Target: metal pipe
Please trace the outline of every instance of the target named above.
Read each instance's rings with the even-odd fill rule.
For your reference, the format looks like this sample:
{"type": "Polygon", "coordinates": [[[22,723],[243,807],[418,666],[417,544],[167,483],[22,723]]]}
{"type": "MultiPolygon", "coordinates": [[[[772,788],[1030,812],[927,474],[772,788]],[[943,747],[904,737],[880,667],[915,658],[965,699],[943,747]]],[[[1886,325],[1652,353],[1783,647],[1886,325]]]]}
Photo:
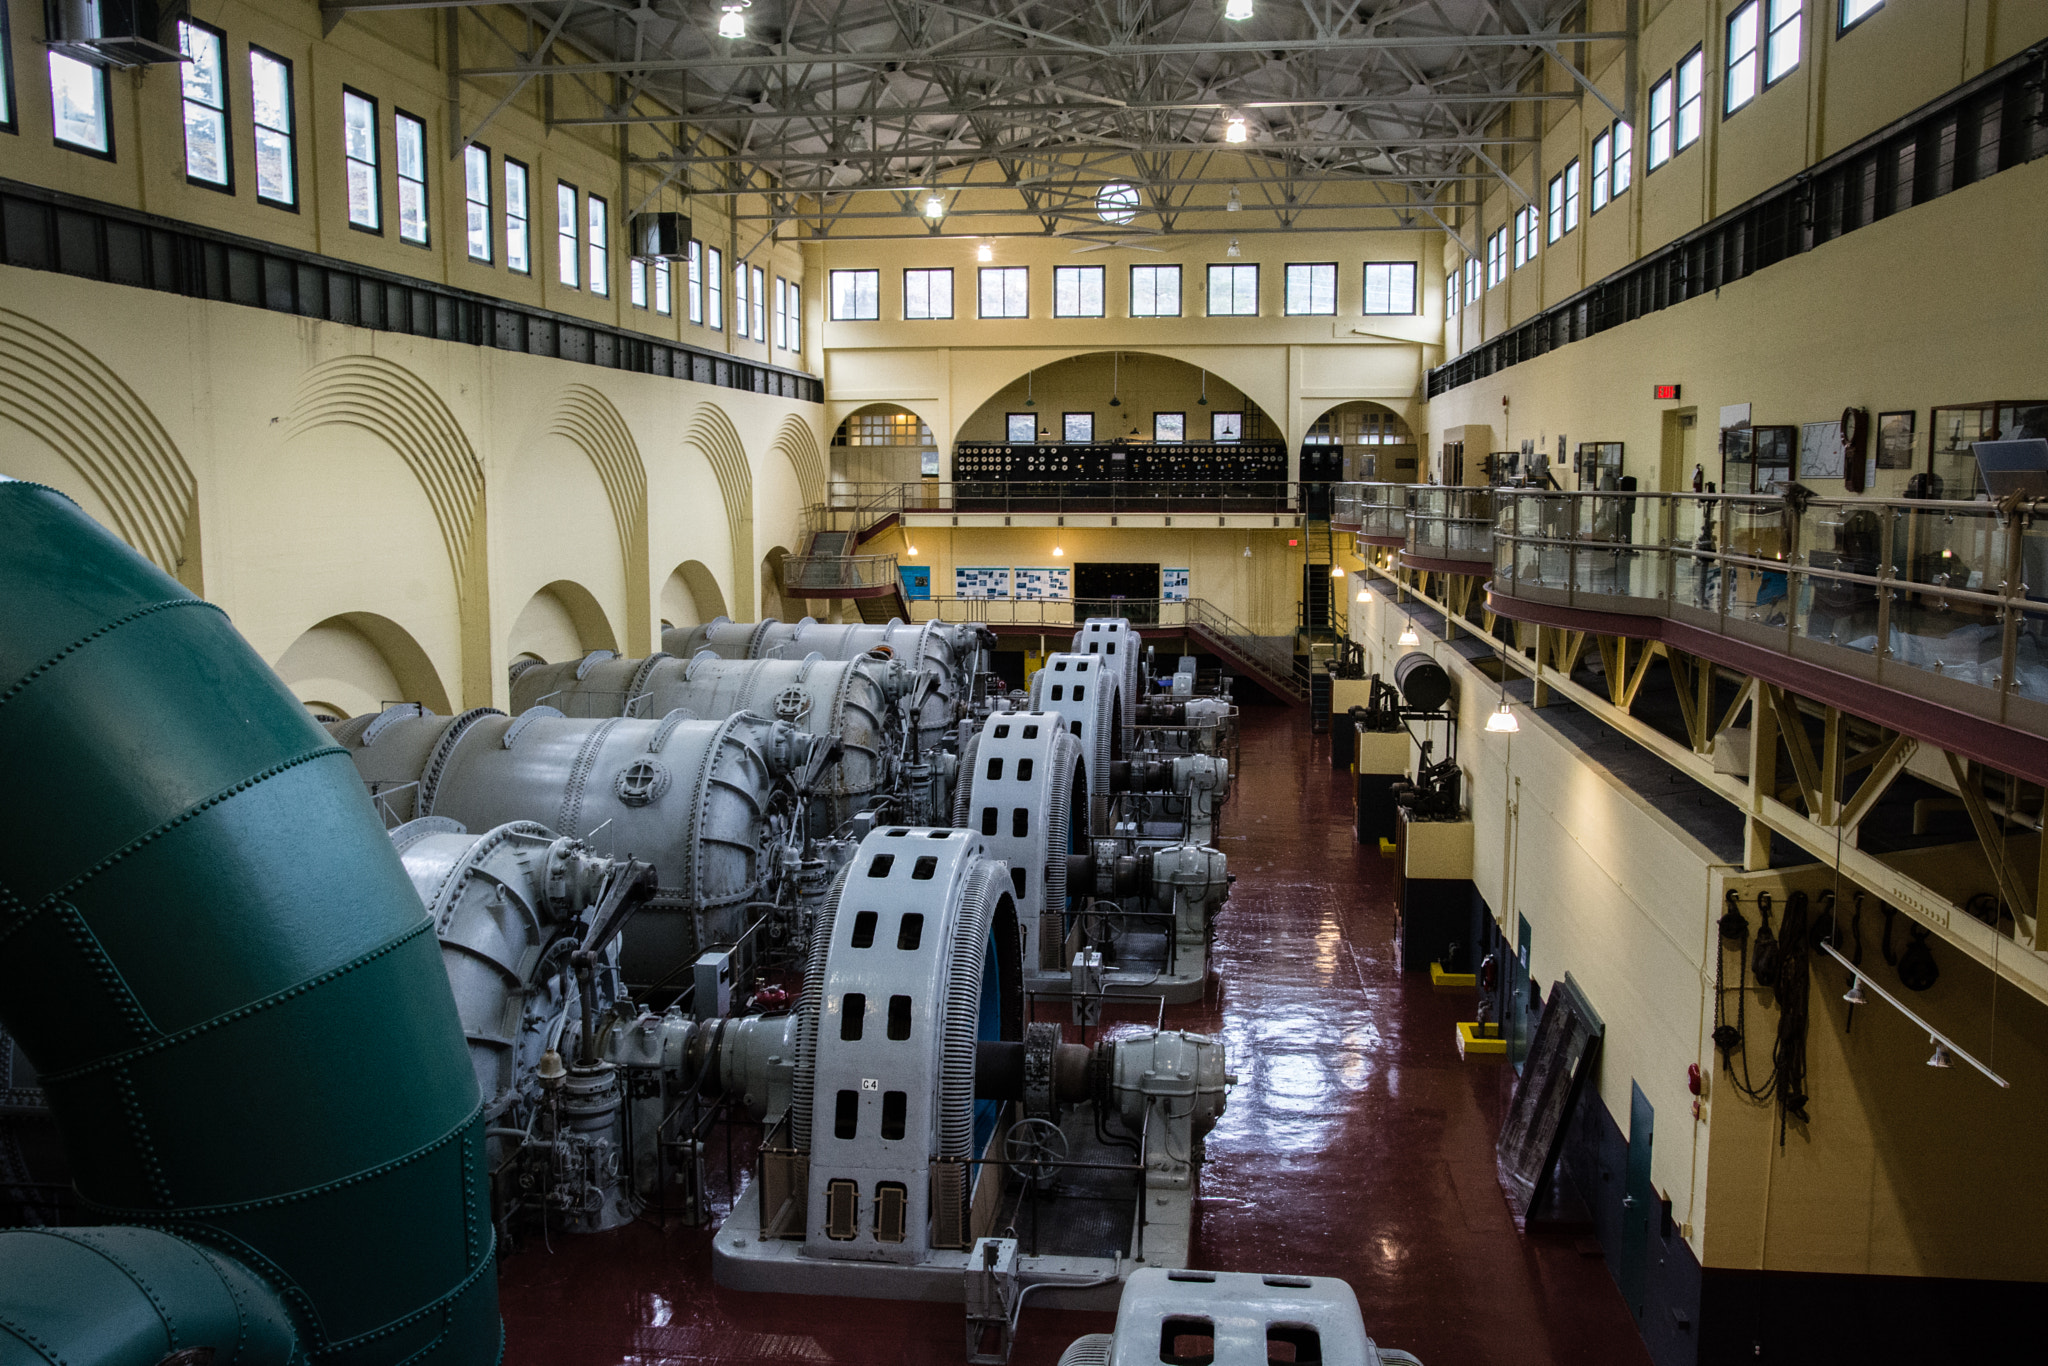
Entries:
{"type": "Polygon", "coordinates": [[[233,1280],[261,1333],[235,1359],[246,1363],[345,1357],[354,1366],[487,1366],[501,1347],[479,1090],[431,924],[349,761],[221,614],[127,548],[60,493],[27,483],[0,480],[0,751],[23,781],[1,818],[0,1021],[36,1067],[63,1129],[81,1197],[123,1228],[0,1234],[0,1320],[33,1331],[48,1354],[77,1364],[157,1359],[170,1351],[163,1322],[177,1315],[177,1349],[210,1345],[235,1355],[233,1280]],[[114,700],[112,680],[145,674],[152,686],[114,700]],[[230,1313],[209,1317],[209,1297],[226,1300],[230,1313]],[[134,1264],[135,1277],[92,1260],[134,1264]]]}

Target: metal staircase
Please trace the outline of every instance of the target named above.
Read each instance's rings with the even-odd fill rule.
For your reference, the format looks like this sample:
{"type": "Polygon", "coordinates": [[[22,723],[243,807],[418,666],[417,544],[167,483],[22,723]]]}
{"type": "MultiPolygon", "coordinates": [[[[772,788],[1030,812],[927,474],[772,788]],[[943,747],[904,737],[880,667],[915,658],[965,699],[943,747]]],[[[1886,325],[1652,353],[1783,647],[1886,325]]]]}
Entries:
{"type": "Polygon", "coordinates": [[[1293,705],[1306,706],[1310,700],[1310,683],[1292,651],[1275,638],[1260,636],[1206,600],[1196,599],[1186,602],[1185,627],[1191,639],[1267,689],[1272,694],[1293,705]]]}

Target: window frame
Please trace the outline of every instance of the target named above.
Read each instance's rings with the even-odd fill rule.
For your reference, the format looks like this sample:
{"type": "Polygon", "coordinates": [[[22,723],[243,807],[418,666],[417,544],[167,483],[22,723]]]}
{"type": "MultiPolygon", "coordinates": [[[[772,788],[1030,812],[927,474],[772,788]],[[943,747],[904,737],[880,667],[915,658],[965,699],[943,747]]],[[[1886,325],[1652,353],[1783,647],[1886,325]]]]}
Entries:
{"type": "Polygon", "coordinates": [[[628,307],[644,310],[650,309],[650,292],[648,262],[641,257],[627,257],[628,271],[628,307]]]}
{"type": "Polygon", "coordinates": [[[19,92],[13,64],[13,54],[8,5],[0,2],[0,133],[19,134],[19,92]]]}
{"type": "Polygon", "coordinates": [[[778,274],[773,279],[774,306],[773,313],[773,347],[784,350],[788,350],[788,337],[786,303],[788,283],[786,278],[778,274]]]}
{"type": "Polygon", "coordinates": [[[582,290],[582,239],[580,191],[576,185],[558,178],[556,200],[556,231],[557,263],[556,282],[560,287],[582,290]],[[568,221],[571,226],[568,232],[563,232],[563,191],[568,191],[570,199],[568,221]]]}
{"type": "Polygon", "coordinates": [[[1205,317],[1260,317],[1261,291],[1260,267],[1258,263],[1206,263],[1205,284],[1205,317]],[[1237,293],[1236,272],[1251,271],[1251,309],[1247,312],[1233,308],[1227,311],[1218,311],[1216,307],[1217,291],[1215,287],[1218,271],[1233,272],[1228,278],[1231,282],[1229,293],[1234,303],[1237,293]]]}
{"type": "Polygon", "coordinates": [[[1703,46],[1695,46],[1674,68],[1675,92],[1673,157],[1701,141],[1704,134],[1704,86],[1705,60],[1703,46]],[[1689,99],[1685,96],[1686,71],[1689,67],[1694,68],[1695,91],[1689,99]],[[1694,131],[1689,139],[1684,134],[1687,106],[1693,106],[1694,131]]]}
{"type": "Polygon", "coordinates": [[[651,288],[653,312],[659,316],[673,316],[674,299],[673,290],[673,261],[666,257],[659,257],[651,261],[651,288]]]}
{"type": "Polygon", "coordinates": [[[803,334],[803,310],[801,302],[801,280],[791,280],[789,284],[787,301],[790,344],[788,348],[793,354],[800,354],[802,350],[803,334]]]}
{"type": "Polygon", "coordinates": [[[1592,168],[1588,215],[1596,214],[1608,203],[1612,157],[1612,128],[1597,133],[1592,141],[1590,153],[1592,168]]]}
{"type": "Polygon", "coordinates": [[[903,301],[902,314],[904,321],[938,321],[955,320],[955,286],[952,267],[919,267],[902,269],[903,301]],[[945,309],[943,313],[933,311],[931,300],[932,277],[945,276],[945,309]],[[911,308],[913,275],[919,277],[924,293],[924,313],[912,313],[911,308]]]}
{"type": "Polygon", "coordinates": [[[1675,68],[1651,84],[1646,108],[1649,121],[1649,135],[1645,175],[1651,174],[1672,160],[1676,153],[1676,72],[1675,68]],[[1665,109],[1661,121],[1658,114],[1660,95],[1665,109]]]}
{"type": "Polygon", "coordinates": [[[1804,58],[1804,37],[1803,24],[1804,0],[1791,0],[1789,17],[1774,19],[1777,6],[1787,0],[1765,0],[1762,23],[1761,44],[1763,51],[1763,89],[1769,90],[1799,68],[1804,58]],[[1789,27],[1795,30],[1795,50],[1790,64],[1774,73],[1775,41],[1779,33],[1789,27]]]}
{"type": "Polygon", "coordinates": [[[1062,264],[1053,266],[1053,318],[1106,318],[1107,300],[1106,269],[1103,265],[1062,264]],[[1094,277],[1098,296],[1096,312],[1085,312],[1086,282],[1091,272],[1094,277]],[[1069,311],[1063,309],[1061,303],[1062,279],[1073,281],[1074,309],[1069,311]]]}
{"type": "Polygon", "coordinates": [[[506,266],[509,272],[531,276],[533,272],[532,213],[532,175],[529,165],[509,156],[502,158],[503,171],[501,181],[504,187],[504,207],[506,266]],[[521,183],[520,199],[525,211],[515,217],[521,226],[524,265],[514,265],[512,246],[512,224],[515,219],[512,207],[511,183],[515,167],[521,183]]]}
{"type": "MultiPolygon", "coordinates": [[[[393,104],[394,159],[393,168],[398,194],[398,241],[430,250],[432,235],[432,207],[428,177],[430,140],[426,120],[393,104]],[[418,130],[421,174],[415,178],[406,176],[402,133],[408,122],[418,130]],[[409,183],[418,185],[420,197],[420,234],[416,237],[408,235],[405,225],[405,188],[409,183]]],[[[494,265],[495,247],[487,198],[484,218],[486,247],[493,255],[483,259],[483,264],[494,265]]],[[[490,147],[481,143],[470,145],[482,151],[485,164],[485,193],[490,193],[490,147]]],[[[467,209],[468,193],[467,175],[469,147],[464,147],[465,204],[467,209]]]]}
{"type": "Polygon", "coordinates": [[[976,269],[977,320],[1017,320],[1030,318],[1030,266],[981,266],[976,269]],[[1023,312],[1018,313],[1004,312],[991,314],[985,311],[988,277],[992,274],[1000,275],[1004,297],[1004,309],[1008,307],[1008,289],[1012,273],[1022,277],[1023,312]]]}
{"type": "Polygon", "coordinates": [[[463,250],[472,262],[481,266],[496,266],[498,253],[498,233],[492,229],[492,151],[483,143],[475,141],[463,148],[463,250]],[[469,224],[469,211],[479,203],[475,197],[475,186],[469,182],[469,157],[474,151],[483,154],[483,255],[477,257],[477,242],[469,224]]]}
{"type": "Polygon", "coordinates": [[[1186,427],[1186,414],[1184,409],[1174,411],[1154,411],[1153,416],[1153,427],[1152,440],[1154,444],[1187,444],[1186,427]],[[1165,437],[1160,434],[1160,421],[1164,418],[1178,419],[1180,427],[1180,435],[1173,437],[1165,437]]]}
{"type": "Polygon", "coordinates": [[[1635,149],[1632,123],[1625,119],[1617,119],[1611,124],[1612,150],[1609,203],[1614,202],[1634,184],[1632,157],[1635,149]]]}
{"type": "Polygon", "coordinates": [[[1447,321],[1460,313],[1459,297],[1460,293],[1459,271],[1457,267],[1453,267],[1446,273],[1445,288],[1445,316],[1447,321]]]}
{"type": "Polygon", "coordinates": [[[1518,270],[1534,261],[1540,249],[1542,214],[1538,206],[1532,203],[1518,209],[1512,226],[1511,249],[1511,270],[1518,270]]]}
{"type": "Polygon", "coordinates": [[[1095,410],[1075,410],[1062,412],[1061,444],[1095,444],[1095,410]],[[1086,419],[1088,435],[1077,440],[1069,434],[1076,419],[1086,419]]]}
{"type": "Polygon", "coordinates": [[[50,73],[50,90],[53,144],[59,148],[111,162],[116,160],[116,142],[111,97],[111,85],[108,69],[82,60],[53,47],[48,49],[47,67],[50,73]],[[99,147],[66,139],[58,133],[57,94],[54,63],[64,61],[91,72],[98,94],[99,119],[104,135],[105,147],[99,147]]]}
{"type": "Polygon", "coordinates": [[[1508,274],[1507,264],[1509,229],[1505,224],[1488,237],[1486,261],[1486,289],[1491,290],[1505,281],[1508,274]]]}
{"type": "Polygon", "coordinates": [[[1134,264],[1128,267],[1127,282],[1127,315],[1132,318],[1183,317],[1183,292],[1182,267],[1176,263],[1159,264],[1134,264]],[[1159,281],[1163,273],[1169,273],[1173,282],[1173,297],[1174,307],[1172,312],[1158,311],[1159,281]],[[1141,313],[1137,311],[1138,288],[1137,284],[1139,271],[1151,272],[1147,277],[1152,297],[1152,311],[1141,313]]]}
{"type": "Polygon", "coordinates": [[[686,319],[693,324],[702,326],[705,318],[703,269],[704,263],[704,245],[701,239],[692,239],[687,244],[685,264],[686,319]]]}
{"type": "Polygon", "coordinates": [[[1562,239],[1566,231],[1563,226],[1564,218],[1564,177],[1561,171],[1548,180],[1545,198],[1545,246],[1554,245],[1562,239]]]}
{"type": "Polygon", "coordinates": [[[1482,295],[1481,284],[1481,259],[1476,256],[1470,256],[1465,259],[1463,270],[1464,282],[1464,304],[1468,307],[1479,303],[1482,295]]]}
{"type": "Polygon", "coordinates": [[[705,325],[714,330],[724,330],[723,251],[707,244],[704,251],[705,325]]]}
{"type": "Polygon", "coordinates": [[[1568,235],[1581,224],[1582,172],[1581,162],[1577,157],[1568,163],[1563,172],[1565,188],[1565,234],[1568,235]]]}
{"type": "Polygon", "coordinates": [[[766,280],[764,268],[756,266],[750,268],[751,274],[753,338],[765,345],[769,342],[766,322],[766,280]]]}
{"type": "Polygon", "coordinates": [[[381,111],[377,99],[345,83],[342,87],[343,130],[344,211],[350,229],[382,237],[384,230],[381,172],[381,111]],[[349,107],[352,98],[368,105],[370,114],[370,159],[366,162],[350,153],[347,148],[349,107]],[[363,223],[356,220],[354,206],[348,193],[351,168],[366,164],[370,171],[371,205],[372,223],[363,223]]]}
{"type": "Polygon", "coordinates": [[[1855,0],[1837,0],[1836,18],[1837,22],[1836,35],[1840,36],[1859,26],[1885,8],[1887,0],[1878,0],[1853,18],[1848,17],[1849,7],[1855,0]]]}
{"type": "Polygon", "coordinates": [[[1005,444],[1017,445],[1028,444],[1038,444],[1038,414],[1031,412],[1005,412],[1005,444]],[[1027,422],[1031,430],[1031,435],[1029,441],[1020,441],[1015,437],[1013,424],[1020,420],[1027,422]]]}
{"type": "Polygon", "coordinates": [[[1728,13],[1723,29],[1724,44],[1723,119],[1729,118],[1760,96],[1764,88],[1762,78],[1763,56],[1761,37],[1763,29],[1763,0],[1746,0],[1728,13]],[[1750,27],[1747,50],[1739,57],[1736,53],[1736,27],[1746,19],[1750,27]],[[1735,84],[1746,63],[1748,88],[1740,99],[1736,99],[1735,84]]]}
{"type": "Polygon", "coordinates": [[[856,269],[835,269],[828,272],[828,319],[835,322],[879,321],[880,305],[879,269],[856,269]],[[874,284],[874,313],[864,315],[858,312],[860,302],[858,282],[861,276],[872,277],[874,284]],[[841,313],[838,280],[842,277],[852,277],[854,282],[851,299],[855,312],[841,313]]]}
{"type": "Polygon", "coordinates": [[[1420,264],[1416,261],[1371,261],[1362,263],[1363,286],[1360,316],[1385,317],[1416,316],[1420,306],[1420,264]],[[1397,276],[1390,274],[1404,268],[1407,272],[1408,308],[1377,311],[1370,308],[1372,274],[1376,269],[1390,272],[1386,297],[1391,304],[1394,298],[1393,281],[1397,276]]]}
{"type": "Polygon", "coordinates": [[[1338,297],[1340,282],[1338,263],[1333,262],[1312,262],[1286,263],[1283,268],[1283,315],[1300,317],[1337,316],[1339,309],[1338,297]],[[1298,270],[1310,272],[1308,288],[1310,308],[1296,311],[1291,305],[1293,274],[1298,270]],[[1330,307],[1326,310],[1316,309],[1314,305],[1315,278],[1313,271],[1328,270],[1330,307]]]}
{"type": "MultiPolygon", "coordinates": [[[[184,146],[186,183],[215,192],[233,195],[236,189],[232,131],[232,93],[227,61],[227,44],[224,30],[187,15],[178,19],[180,50],[183,55],[184,29],[194,29],[209,35],[218,46],[218,64],[221,102],[219,106],[208,105],[186,93],[183,78],[184,63],[180,64],[180,123],[184,146]],[[220,152],[224,176],[219,182],[193,175],[189,127],[184,118],[186,107],[194,104],[217,115],[220,123],[220,152]]],[[[0,15],[0,117],[7,113],[7,98],[12,92],[11,65],[4,15],[0,15]]],[[[0,127],[13,132],[11,121],[0,122],[0,127]]],[[[0,11],[7,7],[0,1],[0,11]]]]}
{"type": "Polygon", "coordinates": [[[297,157],[295,69],[289,59],[251,42],[248,46],[251,88],[252,141],[256,157],[256,198],[258,203],[288,210],[295,213],[300,212],[301,198],[298,192],[301,159],[297,157]],[[284,128],[264,124],[255,118],[256,90],[255,65],[259,59],[275,64],[282,72],[286,107],[284,128]],[[287,189],[290,199],[279,199],[263,193],[261,130],[282,136],[287,162],[287,189]]]}
{"type": "Polygon", "coordinates": [[[732,306],[733,326],[731,332],[732,337],[751,339],[749,328],[751,322],[748,294],[747,264],[743,258],[736,262],[733,273],[732,306]]]}
{"type": "Polygon", "coordinates": [[[1240,444],[1244,439],[1244,410],[1224,410],[1212,413],[1212,444],[1240,444]],[[1236,419],[1237,432],[1233,435],[1225,436],[1219,430],[1225,419],[1236,419]]]}
{"type": "Polygon", "coordinates": [[[609,202],[605,197],[592,193],[585,193],[586,253],[589,273],[588,292],[592,297],[611,298],[609,272],[609,202]]]}

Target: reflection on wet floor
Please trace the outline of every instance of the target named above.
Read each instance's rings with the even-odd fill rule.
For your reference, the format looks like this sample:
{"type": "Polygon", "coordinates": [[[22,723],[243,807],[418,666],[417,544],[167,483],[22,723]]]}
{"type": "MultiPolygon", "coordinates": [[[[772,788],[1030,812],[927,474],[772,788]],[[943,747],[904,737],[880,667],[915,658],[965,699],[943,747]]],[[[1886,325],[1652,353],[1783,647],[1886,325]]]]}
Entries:
{"type": "MultiPolygon", "coordinates": [[[[1647,1363],[1648,1357],[1603,1261],[1566,1240],[1527,1240],[1513,1229],[1493,1171],[1493,1140],[1507,1096],[1502,1065],[1460,1061],[1452,1027],[1469,1002],[1433,995],[1426,977],[1398,974],[1392,958],[1392,865],[1353,842],[1345,786],[1302,712],[1246,708],[1240,771],[1218,841],[1239,878],[1218,924],[1212,987],[1204,1002],[1165,1009],[1165,1026],[1221,1032],[1239,1083],[1208,1143],[1194,1225],[1194,1264],[1215,1269],[1342,1275],[1357,1290],[1372,1336],[1439,1366],[1647,1363]]],[[[711,1285],[709,1231],[639,1225],[612,1234],[529,1243],[502,1264],[508,1366],[668,1366],[712,1362],[958,1363],[964,1356],[960,1306],[740,1293],[711,1285]]],[[[1109,1315],[1026,1309],[1013,1360],[1020,1366],[1050,1366],[1076,1335],[1109,1330],[1109,1315]]]]}

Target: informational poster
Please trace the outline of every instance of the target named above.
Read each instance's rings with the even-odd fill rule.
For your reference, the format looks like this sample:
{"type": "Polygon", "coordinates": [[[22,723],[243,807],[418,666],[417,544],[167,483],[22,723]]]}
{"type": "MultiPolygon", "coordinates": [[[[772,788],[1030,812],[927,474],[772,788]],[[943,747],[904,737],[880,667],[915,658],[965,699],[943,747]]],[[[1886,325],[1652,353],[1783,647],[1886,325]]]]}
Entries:
{"type": "Polygon", "coordinates": [[[1187,601],[1189,597],[1190,571],[1186,568],[1161,568],[1161,601],[1182,602],[1187,601]]]}
{"type": "Polygon", "coordinates": [[[1071,597],[1071,567],[1016,567],[1013,572],[1015,597],[1019,599],[1066,599],[1071,597]]]}
{"type": "Polygon", "coordinates": [[[1802,427],[1797,472],[1798,479],[1844,479],[1845,459],[1839,421],[1805,423],[1802,427]]]}
{"type": "Polygon", "coordinates": [[[928,601],[931,597],[931,570],[929,566],[899,566],[899,576],[905,597],[909,601],[928,601]]]}
{"type": "Polygon", "coordinates": [[[1006,599],[1010,597],[1012,570],[1008,567],[955,567],[955,596],[962,598],[987,599],[1006,599]]]}

